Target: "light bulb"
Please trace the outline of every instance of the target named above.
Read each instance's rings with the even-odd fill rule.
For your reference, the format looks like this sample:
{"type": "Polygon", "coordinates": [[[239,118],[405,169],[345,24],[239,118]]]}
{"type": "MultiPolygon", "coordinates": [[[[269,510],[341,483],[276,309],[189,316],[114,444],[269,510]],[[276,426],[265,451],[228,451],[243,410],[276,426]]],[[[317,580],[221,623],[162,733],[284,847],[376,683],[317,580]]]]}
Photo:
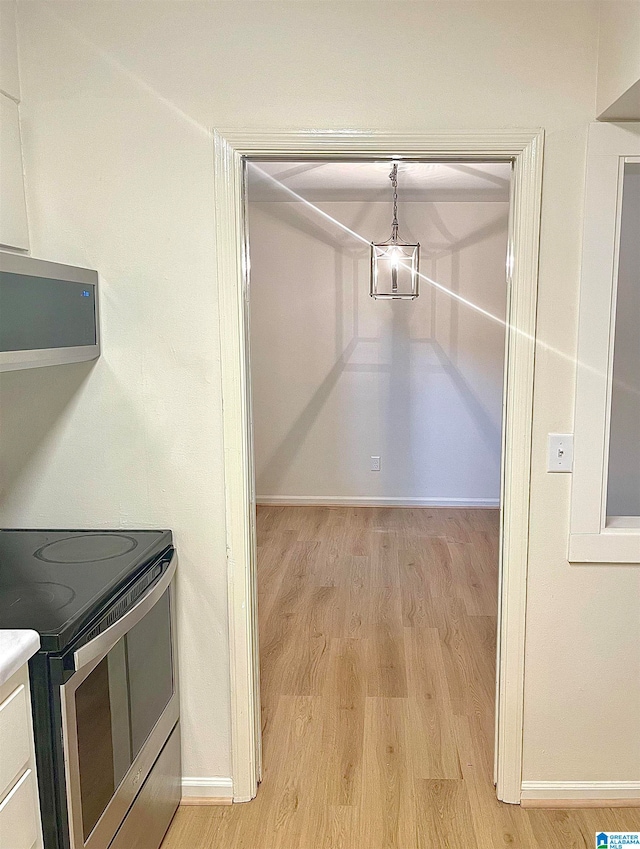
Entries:
{"type": "Polygon", "coordinates": [[[391,278],[392,284],[391,289],[393,294],[397,293],[398,287],[398,273],[399,263],[402,252],[398,246],[393,246],[388,253],[391,265],[391,278]]]}

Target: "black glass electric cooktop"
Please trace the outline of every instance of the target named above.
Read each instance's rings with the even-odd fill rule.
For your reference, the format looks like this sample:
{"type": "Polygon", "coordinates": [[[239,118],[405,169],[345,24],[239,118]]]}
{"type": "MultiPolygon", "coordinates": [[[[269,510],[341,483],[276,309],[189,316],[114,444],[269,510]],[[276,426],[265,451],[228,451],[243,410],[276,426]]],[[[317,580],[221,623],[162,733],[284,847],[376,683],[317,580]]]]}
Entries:
{"type": "Polygon", "coordinates": [[[95,530],[89,531],[67,530],[12,530],[0,530],[0,628],[28,628],[40,632],[43,649],[61,649],[100,613],[103,608],[135,577],[171,547],[172,535],[170,530],[95,530]]]}

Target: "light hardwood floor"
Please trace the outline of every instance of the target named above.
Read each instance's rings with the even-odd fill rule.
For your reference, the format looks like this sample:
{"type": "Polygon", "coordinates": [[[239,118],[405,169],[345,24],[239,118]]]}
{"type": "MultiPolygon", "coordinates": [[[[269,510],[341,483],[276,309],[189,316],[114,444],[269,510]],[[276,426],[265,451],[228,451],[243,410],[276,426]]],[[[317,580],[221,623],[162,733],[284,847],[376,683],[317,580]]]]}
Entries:
{"type": "Polygon", "coordinates": [[[471,849],[593,849],[596,830],[634,830],[640,828],[640,811],[629,809],[579,810],[530,810],[497,802],[492,782],[498,522],[497,511],[364,508],[263,507],[258,509],[259,592],[264,748],[264,775],[257,799],[250,803],[224,807],[180,807],[162,849],[471,849]]]}

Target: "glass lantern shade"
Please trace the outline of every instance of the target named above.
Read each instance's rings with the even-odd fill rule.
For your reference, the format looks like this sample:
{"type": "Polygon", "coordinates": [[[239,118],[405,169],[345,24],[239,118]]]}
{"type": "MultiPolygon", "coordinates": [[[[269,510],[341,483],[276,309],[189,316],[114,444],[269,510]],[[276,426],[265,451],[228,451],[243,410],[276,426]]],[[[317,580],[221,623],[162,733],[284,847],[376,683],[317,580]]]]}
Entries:
{"type": "Polygon", "coordinates": [[[385,243],[371,244],[371,269],[370,296],[376,299],[404,299],[411,300],[417,298],[419,294],[419,244],[408,244],[393,240],[385,243]]]}

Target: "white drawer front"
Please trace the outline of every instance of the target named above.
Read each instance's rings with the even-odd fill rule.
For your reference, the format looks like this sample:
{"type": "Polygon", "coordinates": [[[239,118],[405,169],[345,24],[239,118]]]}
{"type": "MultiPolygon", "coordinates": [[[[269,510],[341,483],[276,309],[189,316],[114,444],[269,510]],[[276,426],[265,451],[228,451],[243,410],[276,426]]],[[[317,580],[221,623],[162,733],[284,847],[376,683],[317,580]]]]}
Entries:
{"type": "Polygon", "coordinates": [[[0,705],[0,737],[2,753],[0,759],[0,800],[29,765],[30,754],[30,714],[27,690],[21,683],[0,705]]]}
{"type": "Polygon", "coordinates": [[[27,770],[12,790],[0,805],[0,849],[32,849],[38,838],[38,813],[36,805],[36,791],[35,776],[31,770],[27,770]]]}

